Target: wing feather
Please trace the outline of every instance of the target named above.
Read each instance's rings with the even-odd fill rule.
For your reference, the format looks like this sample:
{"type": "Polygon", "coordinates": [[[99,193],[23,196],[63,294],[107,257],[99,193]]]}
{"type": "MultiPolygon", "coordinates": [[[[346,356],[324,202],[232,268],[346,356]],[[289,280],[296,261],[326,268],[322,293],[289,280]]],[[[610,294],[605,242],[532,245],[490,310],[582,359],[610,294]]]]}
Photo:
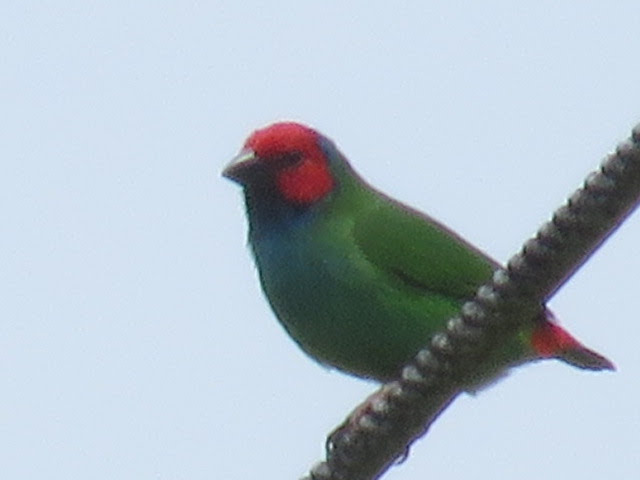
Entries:
{"type": "Polygon", "coordinates": [[[355,242],[367,259],[378,268],[399,280],[409,288],[417,288],[451,298],[464,299],[472,297],[479,286],[490,279],[493,271],[500,265],[438,222],[425,215],[389,198],[381,198],[379,202],[367,209],[366,213],[357,219],[353,226],[353,234],[355,242]]]}

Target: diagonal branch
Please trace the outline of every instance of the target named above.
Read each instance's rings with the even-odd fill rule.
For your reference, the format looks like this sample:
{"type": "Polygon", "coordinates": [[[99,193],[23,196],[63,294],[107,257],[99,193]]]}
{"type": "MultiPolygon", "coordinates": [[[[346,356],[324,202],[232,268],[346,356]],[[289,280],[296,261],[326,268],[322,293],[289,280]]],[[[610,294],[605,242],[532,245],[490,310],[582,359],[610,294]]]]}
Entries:
{"type": "Polygon", "coordinates": [[[615,152],[607,157],[598,171],[591,173],[584,183],[538,232],[535,237],[527,241],[520,252],[511,258],[506,269],[496,271],[491,282],[479,288],[474,299],[464,305],[459,316],[450,319],[445,330],[433,336],[431,342],[403,369],[402,378],[384,385],[355,410],[329,439],[326,461],[315,466],[305,480],[366,480],[380,477],[396,459],[401,458],[413,441],[424,434],[435,419],[471,381],[478,372],[478,359],[518,328],[519,323],[535,314],[543,303],[549,299],[616,229],[640,202],[640,124],[634,128],[631,138],[619,145],[615,152]]]}

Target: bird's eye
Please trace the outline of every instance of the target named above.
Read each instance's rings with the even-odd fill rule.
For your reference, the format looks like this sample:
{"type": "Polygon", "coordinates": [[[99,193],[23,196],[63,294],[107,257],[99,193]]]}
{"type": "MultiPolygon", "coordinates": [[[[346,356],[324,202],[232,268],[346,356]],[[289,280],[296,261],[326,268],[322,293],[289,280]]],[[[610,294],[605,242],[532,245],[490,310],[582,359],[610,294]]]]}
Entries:
{"type": "Polygon", "coordinates": [[[291,152],[280,155],[276,160],[276,164],[278,169],[285,169],[293,166],[299,163],[302,159],[302,155],[298,152],[291,152]]]}

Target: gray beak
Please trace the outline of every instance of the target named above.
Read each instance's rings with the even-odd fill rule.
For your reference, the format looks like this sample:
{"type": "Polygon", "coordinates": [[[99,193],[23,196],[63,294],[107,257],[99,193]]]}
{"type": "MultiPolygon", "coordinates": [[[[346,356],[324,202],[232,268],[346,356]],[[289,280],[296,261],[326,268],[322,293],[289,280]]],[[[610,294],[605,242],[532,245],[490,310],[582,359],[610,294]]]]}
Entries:
{"type": "Polygon", "coordinates": [[[231,180],[241,184],[245,183],[246,179],[254,172],[259,164],[259,160],[251,149],[243,149],[238,155],[234,157],[230,163],[225,167],[222,173],[223,176],[231,180]]]}

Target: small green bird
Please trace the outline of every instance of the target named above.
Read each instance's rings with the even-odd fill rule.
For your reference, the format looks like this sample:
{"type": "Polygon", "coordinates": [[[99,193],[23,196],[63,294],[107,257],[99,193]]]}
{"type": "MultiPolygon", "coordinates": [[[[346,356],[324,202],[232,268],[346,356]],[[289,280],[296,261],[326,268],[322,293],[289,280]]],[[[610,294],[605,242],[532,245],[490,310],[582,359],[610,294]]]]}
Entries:
{"type": "MultiPolygon", "coordinates": [[[[438,222],[376,191],[358,175],[332,141],[307,126],[292,122],[279,122],[254,132],[247,140],[241,152],[222,174],[243,186],[249,227],[249,238],[264,291],[276,315],[290,336],[312,357],[321,363],[361,377],[386,381],[398,376],[401,369],[460,308],[463,303],[473,297],[477,288],[490,279],[498,264],[438,222]]],[[[541,305],[541,312],[501,347],[489,353],[478,385],[492,381],[513,366],[544,358],[557,358],[580,368],[594,370],[614,369],[613,364],[601,355],[585,347],[553,321],[552,313],[541,305]]]]}

